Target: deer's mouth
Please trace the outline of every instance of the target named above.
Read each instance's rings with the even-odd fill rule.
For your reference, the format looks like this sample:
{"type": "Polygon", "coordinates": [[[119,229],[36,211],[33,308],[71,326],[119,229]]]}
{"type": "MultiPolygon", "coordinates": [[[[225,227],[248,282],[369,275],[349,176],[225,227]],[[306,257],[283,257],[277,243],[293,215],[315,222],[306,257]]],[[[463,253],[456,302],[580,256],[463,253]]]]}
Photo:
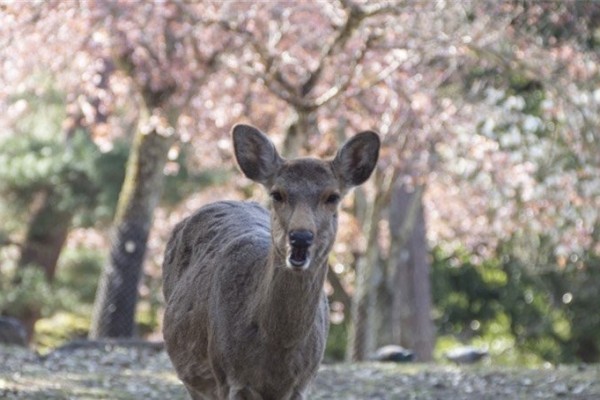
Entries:
{"type": "Polygon", "coordinates": [[[305,246],[290,246],[288,254],[288,266],[293,269],[303,269],[307,267],[309,263],[310,259],[310,254],[309,247],[305,246]]]}
{"type": "Polygon", "coordinates": [[[294,270],[303,270],[307,268],[310,262],[310,248],[313,243],[315,235],[311,230],[303,229],[294,229],[289,231],[288,238],[288,249],[287,266],[294,270]]]}

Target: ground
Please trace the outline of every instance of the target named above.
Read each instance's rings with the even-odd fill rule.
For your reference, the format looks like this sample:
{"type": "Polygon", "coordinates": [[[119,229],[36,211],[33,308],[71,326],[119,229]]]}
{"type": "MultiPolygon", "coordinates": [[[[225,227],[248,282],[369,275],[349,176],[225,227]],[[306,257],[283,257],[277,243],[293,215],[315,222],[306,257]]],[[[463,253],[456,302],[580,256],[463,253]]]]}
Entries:
{"type": "MultiPolygon", "coordinates": [[[[411,364],[359,363],[323,365],[309,397],[313,399],[375,400],[400,399],[448,400],[477,399],[600,399],[600,366],[563,366],[546,369],[507,368],[490,365],[466,366],[411,364]]],[[[172,369],[168,358],[163,351],[152,348],[124,347],[83,348],[51,354],[44,358],[24,349],[0,346],[0,399],[113,399],[117,400],[148,399],[187,399],[187,395],[172,369]]]]}

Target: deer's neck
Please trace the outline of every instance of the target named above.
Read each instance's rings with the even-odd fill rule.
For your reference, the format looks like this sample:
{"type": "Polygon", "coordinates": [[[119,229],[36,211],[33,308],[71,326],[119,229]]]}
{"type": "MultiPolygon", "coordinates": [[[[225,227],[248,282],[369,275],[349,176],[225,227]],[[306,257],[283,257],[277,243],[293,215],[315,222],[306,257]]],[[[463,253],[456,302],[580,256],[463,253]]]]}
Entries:
{"type": "Polygon", "coordinates": [[[317,314],[320,310],[323,293],[323,286],[327,271],[325,260],[313,260],[313,264],[306,271],[296,272],[290,270],[284,266],[285,261],[272,252],[267,272],[262,280],[260,290],[260,299],[257,299],[257,311],[259,322],[266,335],[268,341],[280,346],[291,347],[303,340],[316,323],[317,314]]]}

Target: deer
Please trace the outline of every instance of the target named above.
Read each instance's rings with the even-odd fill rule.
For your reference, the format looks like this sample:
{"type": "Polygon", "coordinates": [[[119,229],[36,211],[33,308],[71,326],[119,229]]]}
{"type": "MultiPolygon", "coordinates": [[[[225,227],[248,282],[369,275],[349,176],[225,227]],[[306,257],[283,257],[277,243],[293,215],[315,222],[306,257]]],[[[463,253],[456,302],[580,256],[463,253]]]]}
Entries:
{"type": "Polygon", "coordinates": [[[256,127],[242,124],[233,127],[232,133],[234,155],[243,175],[266,188],[270,197],[268,209],[252,201],[220,201],[205,205],[175,226],[166,247],[163,265],[163,292],[166,304],[163,322],[165,348],[176,372],[192,399],[253,400],[304,400],[322,362],[329,326],[329,307],[324,288],[328,266],[328,257],[336,238],[340,200],[352,188],[365,182],[376,168],[381,140],[374,131],[364,131],[352,137],[339,148],[333,159],[326,160],[308,157],[285,159],[280,156],[271,140],[256,127]]]}

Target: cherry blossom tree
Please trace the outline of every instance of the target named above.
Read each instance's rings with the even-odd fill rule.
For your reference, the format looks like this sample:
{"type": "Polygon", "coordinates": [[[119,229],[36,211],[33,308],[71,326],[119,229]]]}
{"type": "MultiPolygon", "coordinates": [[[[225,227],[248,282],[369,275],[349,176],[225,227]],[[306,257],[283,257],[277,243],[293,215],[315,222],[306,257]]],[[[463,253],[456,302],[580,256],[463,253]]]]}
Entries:
{"type": "MultiPolygon", "coordinates": [[[[415,349],[418,359],[431,360],[435,337],[429,278],[429,244],[435,244],[450,253],[461,247],[483,259],[496,254],[500,244],[513,237],[547,233],[554,238],[556,256],[568,259],[573,253],[600,250],[598,130],[598,6],[588,2],[567,1],[559,3],[474,1],[447,2],[345,1],[312,3],[259,2],[191,3],[180,1],[141,4],[116,1],[74,4],[61,2],[21,3],[3,7],[0,34],[1,56],[0,124],[8,128],[28,107],[16,107],[11,96],[26,89],[35,90],[40,74],[48,73],[67,95],[68,105],[99,146],[109,146],[116,136],[132,136],[134,145],[113,228],[112,259],[106,266],[99,292],[92,336],[131,335],[136,289],[164,174],[177,172],[173,161],[177,153],[191,149],[189,160],[191,168],[208,169],[233,163],[227,133],[232,123],[251,122],[273,136],[287,156],[330,155],[336,145],[356,131],[372,128],[380,131],[383,142],[380,162],[370,184],[342,205],[340,238],[329,275],[334,311],[353,323],[348,353],[352,359],[365,359],[377,346],[394,342],[415,349]],[[123,316],[128,329],[109,328],[117,315],[123,316]]],[[[225,193],[245,198],[255,194],[246,181],[232,175],[224,188],[190,197],[178,210],[159,210],[155,243],[150,236],[150,265],[159,264],[162,242],[175,219],[205,200],[225,193]]]]}

